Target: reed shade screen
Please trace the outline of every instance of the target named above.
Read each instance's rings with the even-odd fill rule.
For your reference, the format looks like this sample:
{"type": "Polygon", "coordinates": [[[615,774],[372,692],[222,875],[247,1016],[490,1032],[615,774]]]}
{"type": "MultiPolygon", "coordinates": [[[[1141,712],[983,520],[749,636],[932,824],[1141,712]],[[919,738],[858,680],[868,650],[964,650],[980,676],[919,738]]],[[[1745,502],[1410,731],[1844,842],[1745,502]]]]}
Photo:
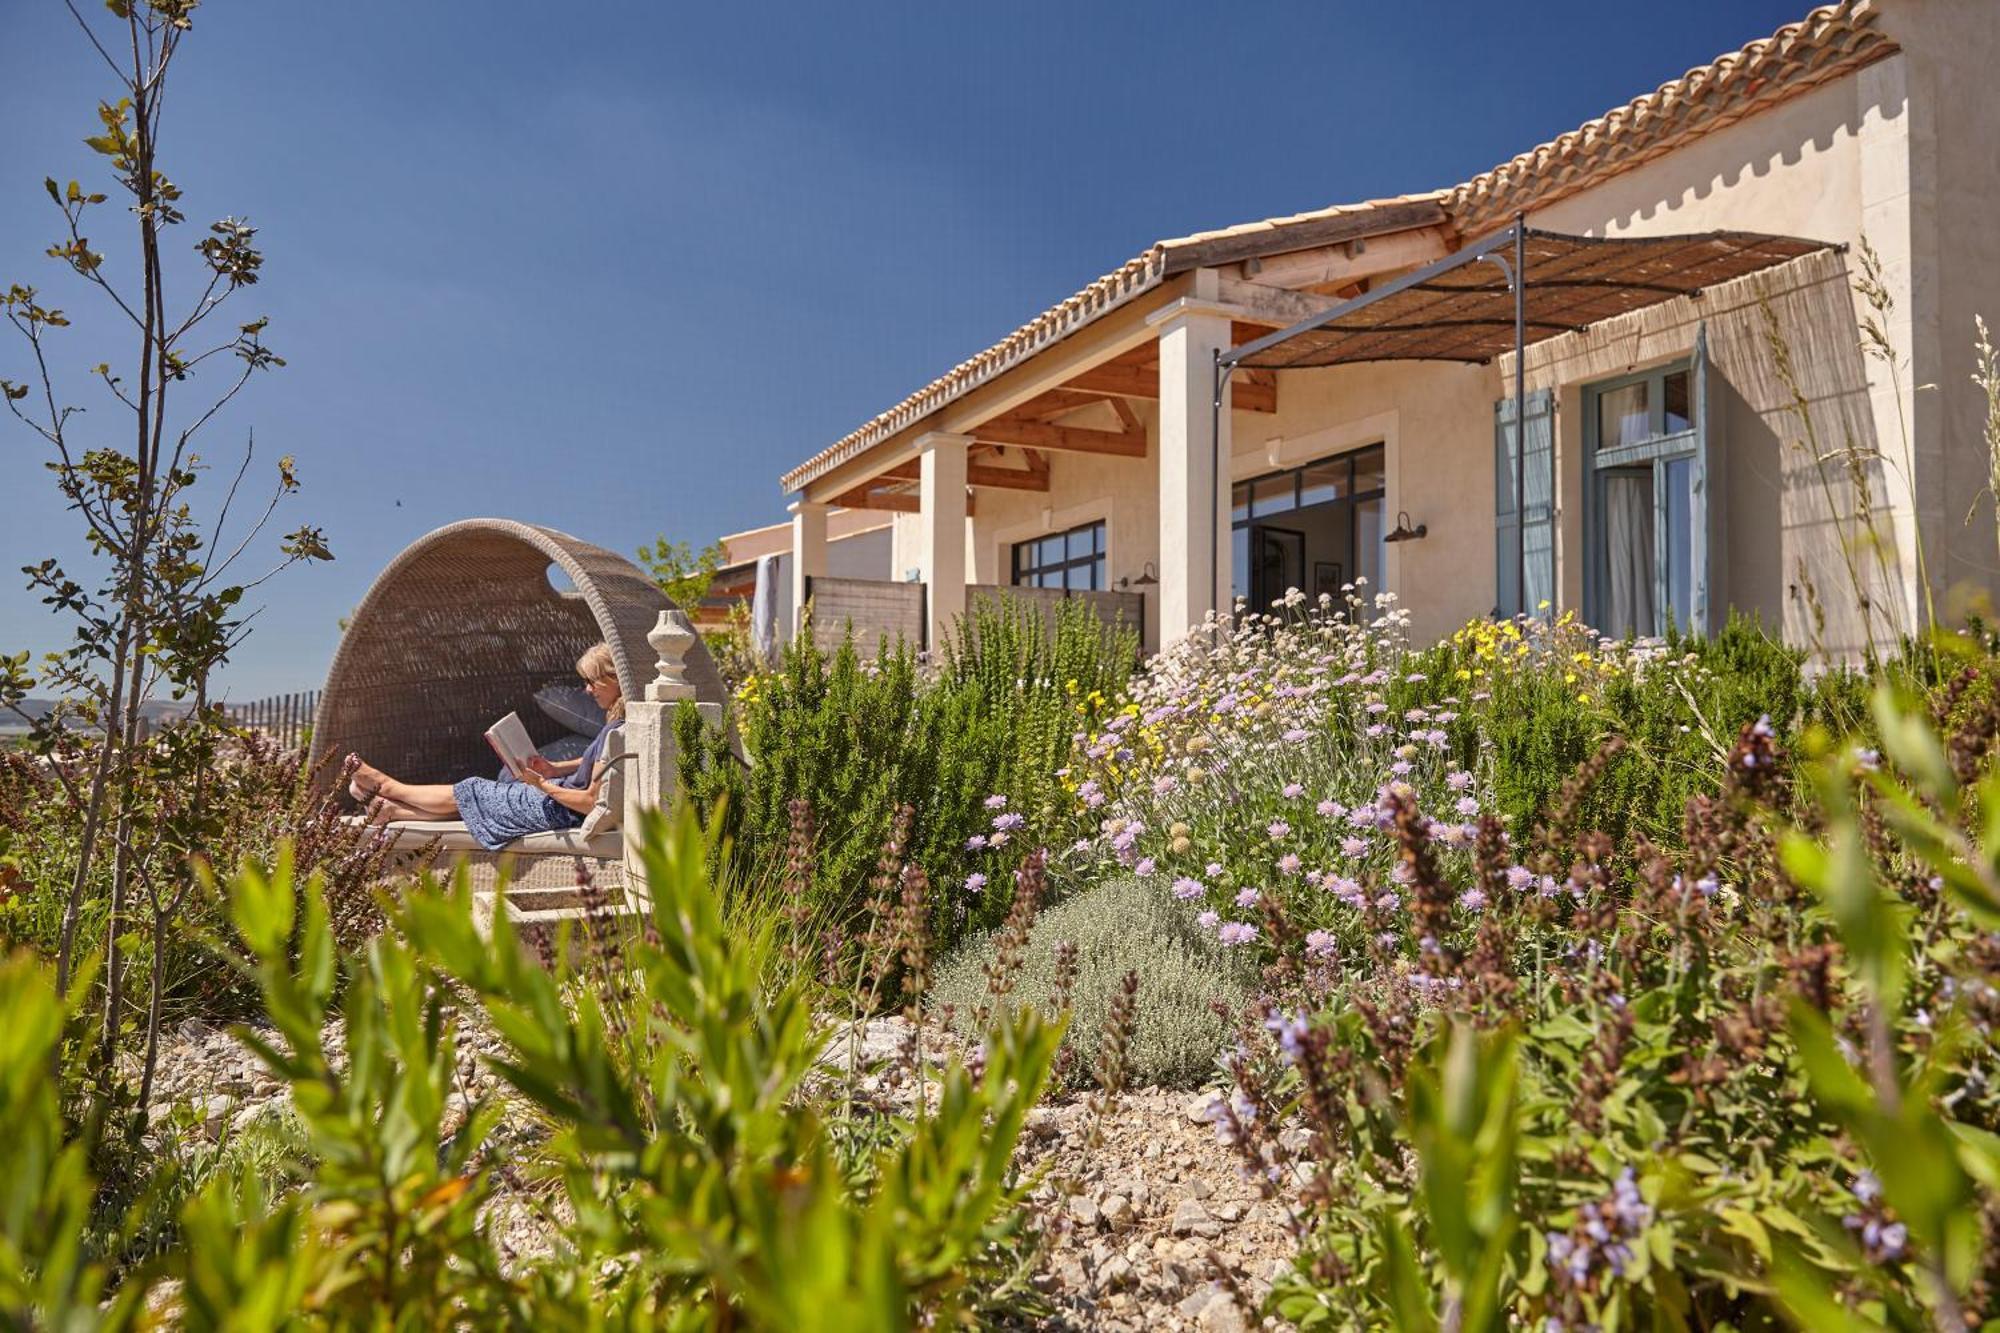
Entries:
{"type": "MultiPolygon", "coordinates": [[[[1740,278],[1833,246],[1824,242],[1743,232],[1637,238],[1593,238],[1528,229],[1526,237],[1526,342],[1530,344],[1740,278]]],[[[1248,368],[1282,369],[1386,360],[1439,360],[1485,363],[1515,349],[1514,298],[1501,268],[1482,259],[1451,268],[1423,282],[1370,301],[1364,295],[1347,313],[1299,332],[1237,363],[1248,368]]],[[[1511,245],[1497,252],[1512,265],[1511,245]]]]}
{"type": "MultiPolygon", "coordinates": [[[[538,746],[564,734],[534,703],[534,691],[553,682],[576,682],[575,661],[599,639],[611,646],[624,696],[636,700],[655,673],[655,655],[645,636],[674,604],[641,570],[617,554],[553,529],[502,519],[471,519],[435,530],[408,547],[379,576],[356,611],[336,653],[317,710],[311,752],[318,783],[337,779],[341,758],[351,752],[404,781],[429,783],[497,773],[499,764],[482,733],[508,711],[518,712],[538,746]],[[559,590],[550,580],[557,570],[574,588],[559,590]]],[[[698,639],[686,655],[686,673],[702,702],[725,702],[726,688],[705,646],[698,639]]]]}

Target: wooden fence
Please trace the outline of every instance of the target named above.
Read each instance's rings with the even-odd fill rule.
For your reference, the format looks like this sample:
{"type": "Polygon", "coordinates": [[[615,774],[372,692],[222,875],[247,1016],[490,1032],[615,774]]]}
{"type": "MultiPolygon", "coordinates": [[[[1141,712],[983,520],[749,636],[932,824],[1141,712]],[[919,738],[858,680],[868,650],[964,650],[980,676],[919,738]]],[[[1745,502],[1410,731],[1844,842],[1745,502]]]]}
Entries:
{"type": "Polygon", "coordinates": [[[968,606],[981,598],[997,602],[1008,601],[1034,608],[1040,614],[1047,634],[1053,636],[1061,604],[1067,600],[1082,601],[1091,607],[1107,628],[1118,624],[1128,629],[1144,643],[1144,596],[1135,592],[1111,590],[1099,591],[1050,589],[1005,585],[969,585],[967,591],[968,606]]]}
{"type": "Polygon", "coordinates": [[[851,624],[857,649],[865,656],[873,657],[883,636],[893,645],[898,639],[919,649],[926,648],[925,584],[921,583],[815,576],[808,580],[807,594],[817,641],[823,646],[832,646],[851,624]]]}
{"type": "Polygon", "coordinates": [[[320,696],[319,689],[302,692],[279,695],[247,703],[227,705],[225,710],[232,723],[243,728],[260,732],[289,747],[302,747],[308,738],[320,696]]]}

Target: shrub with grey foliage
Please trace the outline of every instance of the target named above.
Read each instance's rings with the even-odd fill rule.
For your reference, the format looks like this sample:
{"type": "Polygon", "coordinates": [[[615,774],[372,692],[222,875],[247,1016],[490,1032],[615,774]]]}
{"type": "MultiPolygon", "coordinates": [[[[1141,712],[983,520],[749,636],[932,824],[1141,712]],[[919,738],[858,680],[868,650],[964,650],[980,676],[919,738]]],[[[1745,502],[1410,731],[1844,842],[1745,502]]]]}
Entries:
{"type": "MultiPolygon", "coordinates": [[[[1223,948],[1194,924],[1191,913],[1162,887],[1127,878],[1110,882],[1043,912],[1034,922],[1023,966],[1005,1005],[1051,1009],[1058,945],[1066,941],[1077,948],[1077,971],[1072,992],[1073,1015],[1067,1037],[1066,1080],[1072,1085],[1088,1083],[1110,1000],[1127,970],[1139,973],[1138,1020],[1128,1048],[1127,1081],[1131,1086],[1195,1087],[1208,1078],[1230,1029],[1214,1008],[1217,1000],[1236,1011],[1250,998],[1255,978],[1254,965],[1243,955],[1223,948]]],[[[987,996],[987,972],[997,951],[994,933],[969,940],[939,971],[930,997],[935,1008],[951,1007],[954,1027],[967,1033],[987,996]]]]}

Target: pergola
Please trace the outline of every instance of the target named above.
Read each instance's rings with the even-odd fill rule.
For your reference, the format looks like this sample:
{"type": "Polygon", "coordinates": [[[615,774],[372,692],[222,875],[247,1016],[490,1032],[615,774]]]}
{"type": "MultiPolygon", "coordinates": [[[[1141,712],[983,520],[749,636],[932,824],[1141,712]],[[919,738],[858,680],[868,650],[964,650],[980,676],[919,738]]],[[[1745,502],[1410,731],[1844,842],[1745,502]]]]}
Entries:
{"type": "MultiPolygon", "coordinates": [[[[1484,364],[1514,352],[1514,404],[1525,402],[1525,349],[1533,344],[1681,297],[1698,297],[1706,289],[1836,246],[1806,239],[1735,231],[1652,237],[1591,237],[1534,229],[1521,219],[1429,264],[1275,332],[1216,353],[1211,422],[1211,489],[1221,480],[1221,412],[1229,383],[1235,374],[1391,360],[1432,360],[1484,364]]],[[[1524,512],[1526,447],[1514,449],[1514,513],[1524,512]]],[[[1526,523],[1517,527],[1515,585],[1526,593],[1526,523]]],[[[1211,537],[1211,582],[1218,580],[1220,531],[1211,537]]]]}

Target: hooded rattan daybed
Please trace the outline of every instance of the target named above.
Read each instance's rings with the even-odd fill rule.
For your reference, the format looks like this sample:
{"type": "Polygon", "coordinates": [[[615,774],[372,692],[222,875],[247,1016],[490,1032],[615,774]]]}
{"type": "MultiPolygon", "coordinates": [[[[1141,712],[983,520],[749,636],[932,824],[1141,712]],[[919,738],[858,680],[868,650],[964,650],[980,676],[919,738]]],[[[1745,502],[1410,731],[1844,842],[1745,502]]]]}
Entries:
{"type": "MultiPolygon", "coordinates": [[[[553,682],[573,680],[575,661],[599,639],[609,643],[625,697],[637,699],[654,673],[647,633],[674,604],[647,576],[624,557],[556,530],[505,519],[481,518],[449,524],[415,541],[381,573],[354,614],[334,657],[316,714],[311,747],[312,770],[323,784],[338,778],[341,758],[352,752],[409,782],[436,783],[494,771],[497,764],[483,731],[510,711],[518,713],[538,746],[563,733],[533,702],[536,690],[553,682]]],[[[710,655],[697,639],[686,656],[686,676],[702,702],[723,702],[726,689],[710,655]]],[[[521,848],[529,855],[578,858],[574,835],[547,835],[549,848],[521,848]]],[[[609,863],[616,848],[601,845],[581,855],[609,863]]]]}

